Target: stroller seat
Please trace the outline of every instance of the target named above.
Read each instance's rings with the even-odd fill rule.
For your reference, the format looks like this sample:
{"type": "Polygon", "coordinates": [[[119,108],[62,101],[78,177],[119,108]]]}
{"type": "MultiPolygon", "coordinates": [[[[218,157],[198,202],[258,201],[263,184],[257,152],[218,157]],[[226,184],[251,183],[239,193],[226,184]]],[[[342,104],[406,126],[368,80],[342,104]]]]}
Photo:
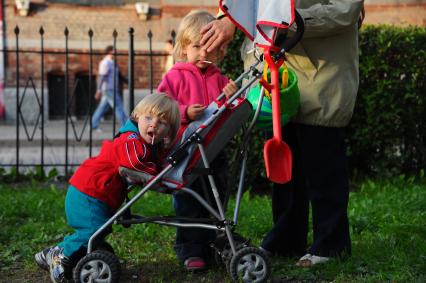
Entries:
{"type": "MultiPolygon", "coordinates": [[[[169,193],[173,191],[189,185],[196,179],[198,175],[191,173],[197,169],[202,170],[206,168],[203,164],[197,142],[193,142],[184,148],[182,146],[186,140],[190,138],[197,129],[203,129],[200,135],[201,140],[200,143],[204,148],[209,164],[221,152],[233,136],[240,130],[242,126],[250,117],[252,110],[251,104],[245,99],[240,98],[235,100],[230,104],[226,106],[226,110],[215,118],[217,118],[209,126],[205,126],[207,120],[215,116],[222,105],[216,101],[212,102],[205,110],[201,118],[186,125],[181,126],[175,145],[171,151],[170,157],[178,151],[186,150],[186,157],[179,162],[175,167],[162,177],[161,181],[156,183],[153,188],[156,192],[169,193]]],[[[146,172],[137,171],[120,166],[119,171],[121,176],[125,178],[131,183],[145,184],[156,177],[146,172]]]]}

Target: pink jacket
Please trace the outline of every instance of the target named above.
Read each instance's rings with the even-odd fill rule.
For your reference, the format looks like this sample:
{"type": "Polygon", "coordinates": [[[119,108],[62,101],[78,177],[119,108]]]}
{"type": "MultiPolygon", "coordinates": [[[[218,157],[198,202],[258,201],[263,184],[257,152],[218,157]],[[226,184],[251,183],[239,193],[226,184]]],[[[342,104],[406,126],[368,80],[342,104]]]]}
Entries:
{"type": "Polygon", "coordinates": [[[178,62],[166,73],[158,87],[158,92],[164,92],[175,99],[178,103],[182,119],[182,123],[188,123],[189,119],[186,115],[186,110],[189,105],[196,104],[209,105],[213,100],[219,96],[225,86],[228,82],[228,78],[220,73],[220,69],[213,65],[211,65],[206,69],[204,73],[197,67],[190,63],[178,62]]]}

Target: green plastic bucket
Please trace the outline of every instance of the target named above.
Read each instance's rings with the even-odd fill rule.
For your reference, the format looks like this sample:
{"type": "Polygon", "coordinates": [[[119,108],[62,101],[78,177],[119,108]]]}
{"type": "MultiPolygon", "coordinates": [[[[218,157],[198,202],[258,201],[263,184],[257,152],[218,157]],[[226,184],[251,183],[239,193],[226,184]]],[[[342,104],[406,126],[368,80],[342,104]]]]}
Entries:
{"type": "MultiPolygon", "coordinates": [[[[297,83],[298,83],[297,77],[294,71],[288,68],[288,88],[280,88],[280,100],[281,122],[282,126],[288,123],[291,117],[297,113],[300,103],[300,94],[297,83]]],[[[256,124],[257,127],[263,129],[272,129],[272,106],[270,98],[264,96],[261,107],[259,115],[256,124]]],[[[253,108],[253,116],[257,108],[261,87],[260,83],[253,88],[249,92],[247,96],[247,100],[252,104],[253,108]]],[[[280,85],[282,84],[281,80],[284,69],[282,66],[279,70],[280,85]]],[[[270,82],[270,73],[268,70],[267,77],[270,82]]]]}

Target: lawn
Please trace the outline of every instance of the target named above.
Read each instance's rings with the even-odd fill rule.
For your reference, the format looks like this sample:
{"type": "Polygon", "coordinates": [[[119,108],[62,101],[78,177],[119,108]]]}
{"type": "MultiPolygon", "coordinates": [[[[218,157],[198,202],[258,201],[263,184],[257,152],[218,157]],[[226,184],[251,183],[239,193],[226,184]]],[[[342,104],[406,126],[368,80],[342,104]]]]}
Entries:
{"type": "MultiPolygon", "coordinates": [[[[272,282],[426,282],[426,182],[425,177],[418,179],[401,176],[388,181],[368,180],[356,183],[350,197],[349,213],[353,246],[353,256],[344,261],[335,260],[313,268],[300,268],[293,266],[297,258],[273,258],[272,282]]],[[[33,260],[33,254],[46,246],[54,244],[70,231],[66,225],[63,207],[65,192],[63,184],[45,184],[34,182],[20,185],[0,184],[0,282],[48,282],[47,273],[37,268],[33,260]]],[[[173,251],[174,228],[150,224],[135,225],[128,229],[114,225],[114,233],[107,238],[123,262],[123,274],[121,282],[230,282],[229,277],[223,268],[215,266],[205,273],[187,274],[177,261],[173,251]]],[[[250,196],[245,194],[242,204],[237,232],[250,239],[253,245],[259,245],[262,237],[272,225],[270,200],[268,196],[250,196]]],[[[133,212],[148,215],[168,215],[173,213],[170,196],[156,193],[149,193],[134,206],[133,212]]]]}

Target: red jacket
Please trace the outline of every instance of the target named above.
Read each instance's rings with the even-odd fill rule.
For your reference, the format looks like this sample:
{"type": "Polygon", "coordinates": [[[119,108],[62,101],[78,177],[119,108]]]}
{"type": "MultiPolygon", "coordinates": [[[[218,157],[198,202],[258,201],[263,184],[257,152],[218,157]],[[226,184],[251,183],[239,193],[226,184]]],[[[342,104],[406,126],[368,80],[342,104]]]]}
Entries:
{"type": "Polygon", "coordinates": [[[215,99],[218,97],[228,82],[228,78],[220,73],[220,71],[216,66],[211,65],[203,72],[196,66],[190,63],[178,62],[166,73],[158,87],[158,92],[164,92],[175,99],[178,103],[181,114],[182,123],[189,123],[188,119],[186,115],[186,110],[189,105],[196,104],[200,104],[207,106],[215,99]]]}
{"type": "Polygon", "coordinates": [[[136,122],[129,120],[120,130],[120,135],[111,141],[104,141],[98,156],[90,158],[84,161],[70,179],[69,183],[85,194],[102,201],[109,205],[114,211],[118,209],[124,200],[126,193],[126,184],[119,175],[118,167],[122,166],[139,171],[143,171],[153,175],[157,174],[158,157],[153,152],[152,146],[144,141],[139,134],[136,122]]]}

